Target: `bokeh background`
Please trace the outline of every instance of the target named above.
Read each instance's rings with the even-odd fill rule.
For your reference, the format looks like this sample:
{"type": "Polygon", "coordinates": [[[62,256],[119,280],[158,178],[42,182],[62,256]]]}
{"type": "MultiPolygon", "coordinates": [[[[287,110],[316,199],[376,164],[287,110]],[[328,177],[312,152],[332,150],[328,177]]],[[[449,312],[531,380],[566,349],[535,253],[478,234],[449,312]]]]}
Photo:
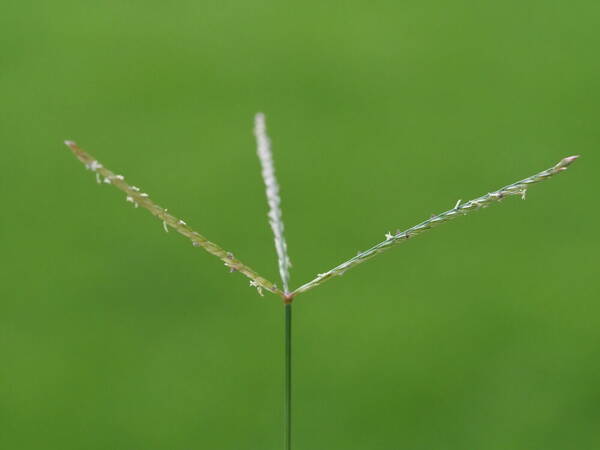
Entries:
{"type": "Polygon", "coordinates": [[[0,312],[0,447],[4,449],[261,450],[282,448],[282,307],[276,297],[259,298],[243,276],[228,273],[223,264],[174,233],[167,234],[146,211],[134,209],[114,187],[99,185],[61,143],[71,138],[197,229],[273,280],[278,274],[252,132],[253,114],[266,112],[280,180],[294,288],[384,238],[386,231],[407,228],[434,213],[549,167],[566,155],[584,154],[568,172],[531,189],[526,202],[514,198],[433,231],[301,297],[294,306],[294,440],[297,450],[363,449],[600,449],[600,317],[598,270],[598,163],[600,96],[600,8],[596,1],[376,1],[372,2],[178,1],[7,1],[0,6],[0,153],[2,198],[0,312]]]}

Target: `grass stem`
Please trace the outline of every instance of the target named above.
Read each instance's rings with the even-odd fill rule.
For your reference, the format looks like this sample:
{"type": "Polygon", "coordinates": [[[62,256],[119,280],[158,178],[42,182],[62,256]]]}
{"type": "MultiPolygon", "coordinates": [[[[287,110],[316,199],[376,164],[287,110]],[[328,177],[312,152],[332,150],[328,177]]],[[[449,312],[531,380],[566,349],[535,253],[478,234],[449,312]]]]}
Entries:
{"type": "Polygon", "coordinates": [[[292,434],[292,304],[287,302],[284,306],[285,323],[284,338],[285,345],[284,394],[284,450],[291,450],[292,434]]]}

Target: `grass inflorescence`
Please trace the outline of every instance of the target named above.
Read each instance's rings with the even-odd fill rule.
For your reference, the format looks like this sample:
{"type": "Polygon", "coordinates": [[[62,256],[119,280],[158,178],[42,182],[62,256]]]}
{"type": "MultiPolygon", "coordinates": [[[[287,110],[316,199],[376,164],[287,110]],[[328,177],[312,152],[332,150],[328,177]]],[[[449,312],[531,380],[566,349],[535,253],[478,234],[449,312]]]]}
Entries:
{"type": "Polygon", "coordinates": [[[273,233],[282,288],[263,277],[228,251],[191,228],[186,222],[176,217],[154,202],[147,193],[126,181],[124,176],[112,172],[92,156],[80,148],[72,141],[65,142],[86,168],[94,172],[98,183],[113,185],[124,193],[126,201],[132,203],[134,207],[144,208],[160,220],[165,231],[172,229],[184,236],[196,247],[200,247],[221,259],[230,271],[241,273],[250,279],[250,286],[255,287],[261,296],[264,290],[276,294],[284,301],[284,450],[291,450],[292,444],[292,301],[299,295],[343,274],[348,270],[441,224],[501,201],[508,197],[518,196],[524,199],[528,190],[531,186],[566,170],[579,156],[572,156],[564,158],[551,168],[466,202],[457,201],[453,208],[435,215],[404,231],[387,232],[384,240],[329,270],[318,274],[315,278],[292,291],[289,287],[290,274],[289,270],[291,266],[284,234],[279,184],[276,178],[270,139],[267,134],[265,116],[260,113],[255,116],[254,134],[257,142],[257,152],[261,166],[269,209],[268,216],[273,233]]]}
{"type": "Polygon", "coordinates": [[[279,186],[275,177],[272,154],[263,115],[258,113],[255,124],[255,134],[257,138],[258,155],[261,163],[269,207],[268,215],[274,236],[280,274],[283,288],[279,288],[276,284],[261,276],[254,270],[238,259],[231,253],[192,229],[187,223],[173,215],[150,199],[149,195],[143,192],[138,187],[128,184],[122,175],[115,174],[78,146],[72,141],[65,142],[81,162],[90,170],[96,173],[97,182],[111,184],[125,193],[127,201],[134,205],[148,210],[161,221],[166,230],[173,229],[190,240],[194,246],[200,247],[221,259],[230,270],[239,272],[248,277],[252,286],[256,287],[259,293],[265,290],[279,296],[286,302],[290,302],[299,295],[312,289],[383,252],[423,233],[441,224],[501,201],[508,197],[515,196],[524,198],[531,185],[544,181],[566,170],[579,156],[566,157],[548,169],[466,202],[458,201],[453,208],[432,216],[428,219],[404,231],[388,232],[383,241],[330,269],[319,274],[312,280],[291,291],[288,286],[290,261],[287,251],[287,246],[283,233],[284,228],[280,206],[279,186]]]}

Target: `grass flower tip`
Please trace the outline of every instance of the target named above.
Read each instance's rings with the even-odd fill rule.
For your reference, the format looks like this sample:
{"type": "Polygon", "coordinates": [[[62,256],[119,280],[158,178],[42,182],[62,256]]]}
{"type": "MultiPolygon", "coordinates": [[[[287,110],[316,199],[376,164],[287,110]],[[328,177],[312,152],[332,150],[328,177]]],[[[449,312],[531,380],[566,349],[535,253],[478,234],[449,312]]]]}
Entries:
{"type": "Polygon", "coordinates": [[[557,165],[555,168],[564,170],[565,169],[582,155],[574,155],[572,156],[566,157],[561,160],[557,165]]]}

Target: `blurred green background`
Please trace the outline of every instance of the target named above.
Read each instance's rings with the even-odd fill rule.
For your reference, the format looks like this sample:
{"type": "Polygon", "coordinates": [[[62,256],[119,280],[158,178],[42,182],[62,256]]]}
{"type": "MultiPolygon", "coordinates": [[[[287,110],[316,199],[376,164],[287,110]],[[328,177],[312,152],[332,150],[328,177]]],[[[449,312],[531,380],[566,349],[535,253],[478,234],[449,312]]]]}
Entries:
{"type": "Polygon", "coordinates": [[[600,7],[595,1],[462,1],[286,2],[264,1],[7,1],[0,6],[0,129],[2,178],[0,342],[0,449],[261,450],[282,448],[282,306],[274,296],[258,297],[243,276],[228,273],[223,264],[174,233],[167,234],[146,211],[135,210],[114,187],[99,186],[61,142],[72,138],[110,168],[149,193],[161,204],[269,278],[277,279],[277,267],[252,131],[253,113],[265,111],[276,157],[295,287],[384,238],[385,231],[407,228],[436,212],[545,169],[571,153],[584,155],[567,173],[531,189],[526,202],[515,198],[440,228],[298,298],[295,307],[295,442],[297,450],[362,449],[600,449],[600,316],[598,270],[597,206],[600,93],[600,7]]]}

